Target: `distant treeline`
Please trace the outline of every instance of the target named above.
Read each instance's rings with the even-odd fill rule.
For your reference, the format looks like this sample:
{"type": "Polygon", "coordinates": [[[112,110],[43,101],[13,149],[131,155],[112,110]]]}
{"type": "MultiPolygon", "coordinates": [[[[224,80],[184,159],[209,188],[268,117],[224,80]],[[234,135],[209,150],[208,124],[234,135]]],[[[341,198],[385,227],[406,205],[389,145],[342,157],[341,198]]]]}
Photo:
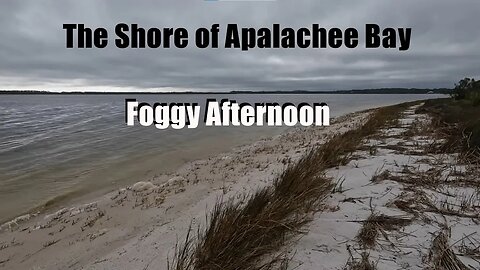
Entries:
{"type": "Polygon", "coordinates": [[[275,94],[430,94],[450,94],[452,91],[452,89],[444,88],[429,89],[417,88],[379,88],[377,89],[366,89],[344,90],[338,90],[316,91],[301,90],[285,91],[258,91],[254,92],[250,91],[234,91],[228,92],[234,94],[248,94],[252,93],[275,94]]]}
{"type": "Polygon", "coordinates": [[[378,89],[368,89],[346,90],[311,91],[305,90],[281,91],[241,91],[219,92],[213,92],[209,91],[199,92],[190,91],[182,92],[97,92],[93,91],[83,92],[79,91],[75,92],[54,92],[48,91],[26,90],[0,90],[0,94],[42,95],[120,95],[128,95],[151,94],[157,95],[168,94],[176,94],[174,95],[183,94],[451,94],[453,89],[443,88],[430,89],[416,88],[380,88],[378,89]]]}

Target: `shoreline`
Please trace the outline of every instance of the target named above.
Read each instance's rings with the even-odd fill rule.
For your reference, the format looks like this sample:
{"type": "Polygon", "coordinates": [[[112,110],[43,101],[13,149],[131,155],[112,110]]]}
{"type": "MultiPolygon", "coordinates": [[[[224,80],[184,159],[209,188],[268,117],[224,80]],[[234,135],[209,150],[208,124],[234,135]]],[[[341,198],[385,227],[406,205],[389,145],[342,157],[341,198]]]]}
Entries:
{"type": "MultiPolygon", "coordinates": [[[[21,119],[9,116],[10,121],[22,123],[53,105],[69,118],[91,123],[97,127],[91,127],[83,124],[77,127],[65,127],[54,121],[40,121],[32,135],[19,135],[17,139],[29,141],[32,136],[40,136],[40,141],[19,146],[18,151],[1,148],[6,151],[2,163],[5,173],[0,180],[4,190],[0,197],[3,206],[0,210],[1,221],[5,221],[34,209],[40,209],[46,204],[60,205],[64,202],[70,203],[70,198],[87,197],[91,198],[90,194],[102,195],[100,191],[110,191],[114,187],[122,187],[137,181],[144,180],[162,173],[174,171],[186,162],[211,156],[212,150],[216,153],[226,152],[237,146],[252,143],[261,138],[278,134],[283,130],[279,128],[257,127],[243,128],[227,127],[219,129],[205,128],[189,131],[178,131],[168,130],[160,134],[154,129],[128,129],[124,128],[122,112],[118,109],[123,108],[124,101],[121,97],[107,96],[94,99],[90,97],[55,97],[29,98],[21,99],[19,109],[27,116],[21,119]],[[97,108],[105,102],[115,103],[115,117],[106,115],[94,121],[88,121],[88,118],[97,114],[88,114],[84,106],[80,106],[70,115],[66,105],[93,103],[87,107],[97,108]],[[61,129],[49,135],[56,137],[52,140],[39,135],[44,128],[54,130],[61,129]],[[39,103],[38,109],[31,111],[22,104],[39,103]],[[110,134],[105,134],[104,130],[111,130],[110,134]],[[73,117],[85,113],[85,116],[73,117]],[[112,121],[117,121],[111,126],[112,121]]],[[[239,100],[249,102],[258,99],[259,103],[271,100],[282,104],[289,101],[297,103],[307,100],[327,101],[333,109],[332,116],[337,116],[356,111],[417,99],[432,98],[432,95],[380,95],[373,100],[365,96],[355,96],[355,103],[348,105],[348,98],[341,96],[310,96],[298,95],[291,97],[258,97],[238,96],[239,100]]],[[[177,97],[185,101],[203,103],[204,97],[177,97]]],[[[7,98],[3,103],[9,108],[8,101],[15,102],[16,98],[7,98]]],[[[5,126],[14,133],[15,126],[5,126]]],[[[152,101],[157,98],[152,96],[144,101],[152,101]]],[[[169,101],[175,101],[173,97],[165,98],[169,101]]]]}
{"type": "MultiPolygon", "coordinates": [[[[19,214],[4,219],[0,219],[0,228],[6,223],[27,215],[35,216],[45,214],[49,212],[61,209],[63,207],[85,203],[107,195],[120,189],[134,184],[139,181],[148,181],[157,176],[147,175],[153,173],[151,169],[147,169],[144,175],[140,175],[135,181],[129,181],[127,182],[120,180],[116,183],[111,185],[106,185],[97,190],[90,187],[84,187],[80,189],[75,189],[51,198],[42,203],[32,207],[28,211],[23,211],[19,214]]],[[[223,154],[227,154],[237,149],[251,145],[257,142],[280,136],[297,128],[298,127],[291,127],[280,132],[280,134],[274,135],[267,135],[261,136],[257,139],[250,138],[245,142],[238,145],[225,143],[231,146],[220,146],[221,150],[216,149],[209,153],[201,153],[200,149],[193,152],[199,152],[198,156],[201,157],[181,162],[175,162],[175,165],[170,165],[161,169],[161,175],[172,175],[178,170],[192,162],[207,160],[223,154]]],[[[158,154],[150,153],[150,158],[154,157],[158,157],[158,154]]],[[[123,160],[122,163],[126,163],[131,162],[131,160],[123,160]]]]}
{"type": "MultiPolygon", "coordinates": [[[[239,144],[227,142],[213,146],[208,153],[204,151],[200,148],[190,147],[186,150],[177,150],[186,153],[168,161],[167,158],[171,151],[166,153],[150,153],[143,155],[138,153],[132,158],[121,160],[114,164],[107,164],[108,170],[114,173],[115,168],[122,167],[121,165],[130,163],[135,160],[141,158],[147,161],[135,161],[141,165],[141,168],[134,168],[135,173],[129,172],[128,175],[137,175],[135,181],[129,180],[125,177],[118,177],[113,181],[108,184],[102,183],[96,185],[91,183],[85,186],[69,190],[56,196],[49,198],[25,211],[22,211],[18,214],[12,215],[5,218],[0,218],[0,227],[5,223],[14,220],[15,218],[29,214],[44,213],[52,210],[59,209],[63,206],[77,204],[97,198],[129,185],[133,184],[138,181],[148,181],[160,174],[173,174],[179,169],[189,163],[199,160],[207,159],[223,153],[227,153],[239,148],[255,143],[256,141],[278,136],[296,127],[286,128],[275,135],[259,135],[256,139],[246,136],[245,142],[239,144]],[[166,160],[167,166],[163,162],[159,168],[158,163],[166,160]],[[195,156],[194,160],[187,157],[187,155],[195,156]]],[[[98,175],[97,178],[107,174],[107,169],[100,168],[94,173],[98,175]]],[[[207,138],[203,142],[210,144],[213,142],[207,138]]]]}
{"type": "MultiPolygon", "coordinates": [[[[224,143],[230,146],[223,146],[209,153],[199,153],[202,151],[196,150],[199,157],[185,162],[176,162],[175,165],[171,165],[161,169],[162,172],[153,172],[151,168],[153,165],[146,168],[147,172],[143,175],[139,176],[135,181],[128,181],[118,180],[119,183],[113,183],[110,185],[105,185],[97,189],[88,186],[70,190],[66,192],[50,198],[39,204],[34,206],[27,210],[0,220],[0,233],[2,227],[7,223],[13,221],[18,218],[22,219],[29,215],[33,217],[57,210],[67,206],[80,204],[97,199],[117,190],[133,184],[139,181],[148,181],[156,177],[157,174],[165,175],[174,174],[178,170],[192,162],[201,161],[212,158],[216,156],[227,154],[241,148],[250,146],[260,141],[274,139],[298,129],[323,128],[329,129],[330,127],[319,126],[317,127],[313,126],[309,127],[293,126],[295,127],[287,127],[273,135],[266,134],[258,137],[257,139],[249,138],[244,142],[238,145],[231,143],[224,143]],[[154,175],[149,175],[149,173],[154,175]]],[[[345,117],[384,107],[382,106],[357,111],[338,116],[332,117],[330,121],[335,122],[345,117]]],[[[154,160],[154,158],[160,156],[156,153],[149,153],[150,157],[148,160],[154,160]]],[[[123,160],[122,163],[132,162],[130,158],[129,160],[123,160]]]]}
{"type": "MultiPolygon", "coordinates": [[[[215,211],[222,207],[227,208],[238,202],[240,208],[232,210],[242,212],[260,192],[277,188],[277,179],[283,179],[286,168],[295,168],[315,149],[327,154],[323,161],[316,159],[308,166],[321,175],[320,184],[325,179],[325,196],[318,200],[319,208],[306,214],[306,222],[295,230],[290,231],[277,250],[272,250],[265,255],[287,261],[289,270],[297,269],[312,270],[323,264],[326,269],[344,266],[349,270],[361,265],[396,267],[408,265],[414,269],[423,269],[427,265],[439,263],[429,255],[447,247],[456,256],[457,264],[480,265],[473,255],[461,252],[462,248],[471,248],[461,239],[476,241],[475,234],[479,233],[478,186],[465,172],[479,173],[474,164],[464,163],[457,152],[437,152],[433,150],[443,144],[444,138],[438,132],[433,119],[424,109],[425,101],[415,101],[354,112],[334,118],[330,127],[295,127],[278,135],[261,139],[206,158],[187,162],[176,171],[132,184],[89,200],[35,216],[23,216],[14,222],[0,228],[0,269],[119,269],[154,269],[167,270],[175,267],[176,251],[186,249],[189,256],[195,256],[193,247],[211,249],[231,242],[209,242],[206,247],[197,234],[209,226],[215,211]],[[384,244],[393,246],[385,250],[384,244]]],[[[221,254],[228,253],[226,261],[231,262],[238,254],[223,246],[221,254]]],[[[309,175],[307,167],[301,167],[292,179],[303,179],[302,174],[309,175]]],[[[261,224],[262,214],[256,219],[238,223],[244,225],[261,224]]],[[[292,200],[287,194],[295,192],[290,189],[283,196],[287,207],[292,200]]],[[[218,231],[213,234],[225,234],[228,239],[229,232],[218,231]]],[[[303,211],[301,207],[292,211],[303,211]]],[[[244,252],[250,254],[248,247],[244,252]]]]}
{"type": "Polygon", "coordinates": [[[45,211],[38,215],[24,215],[1,225],[0,242],[8,243],[13,238],[16,242],[3,251],[16,251],[7,260],[16,264],[10,264],[9,269],[25,269],[44,264],[50,265],[47,269],[62,269],[51,256],[58,258],[63,253],[61,261],[76,260],[80,264],[88,265],[97,260],[100,255],[111,255],[114,250],[129,244],[128,239],[138,238],[141,232],[145,233],[161,224],[160,228],[170,242],[162,247],[163,259],[168,257],[175,245],[175,234],[180,235],[185,234],[192,215],[204,212],[220,197],[231,196],[269,184],[273,177],[281,172],[286,165],[301,156],[308,148],[323,141],[332,134],[352,128],[359,123],[372,109],[360,111],[333,118],[331,127],[321,127],[293,128],[271,138],[264,138],[253,143],[240,146],[205,159],[197,160],[186,163],[172,174],[158,176],[149,181],[141,181],[124,188],[104,194],[95,199],[73,205],[68,204],[45,211]],[[90,246],[93,241],[100,242],[96,246],[102,245],[107,247],[91,252],[80,251],[90,246]],[[173,234],[165,225],[171,223],[177,224],[173,234]],[[71,241],[84,248],[79,250],[70,246],[71,241]]]}

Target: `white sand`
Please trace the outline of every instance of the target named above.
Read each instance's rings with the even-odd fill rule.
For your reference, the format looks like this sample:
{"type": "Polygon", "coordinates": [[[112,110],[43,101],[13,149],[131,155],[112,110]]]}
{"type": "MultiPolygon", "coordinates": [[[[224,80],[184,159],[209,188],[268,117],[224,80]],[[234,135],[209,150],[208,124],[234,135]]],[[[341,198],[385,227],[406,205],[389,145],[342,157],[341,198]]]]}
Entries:
{"type": "Polygon", "coordinates": [[[204,222],[206,213],[219,198],[238,197],[261,186],[270,184],[274,177],[282,171],[285,165],[299,157],[309,148],[326,140],[329,135],[338,132],[343,132],[364,121],[368,113],[356,113],[335,120],[330,127],[320,128],[299,128],[276,137],[263,140],[205,160],[195,161],[187,164],[171,175],[161,175],[152,179],[145,179],[129,187],[106,195],[81,205],[72,205],[52,212],[35,216],[24,216],[2,226],[0,237],[0,268],[12,270],[18,269],[166,269],[168,256],[172,256],[177,240],[183,240],[191,221],[195,226],[204,222]]]}
{"type": "MultiPolygon", "coordinates": [[[[456,155],[442,154],[422,154],[421,148],[434,142],[433,138],[426,136],[398,136],[415,125],[420,128],[427,126],[429,119],[426,115],[416,114],[413,107],[405,112],[401,121],[402,127],[380,131],[384,136],[378,139],[367,140],[363,144],[375,147],[375,153],[357,151],[355,159],[345,166],[329,170],[328,174],[343,182],[342,188],[343,192],[335,193],[328,199],[329,211],[316,214],[313,222],[306,228],[308,232],[290,249],[293,260],[290,265],[290,269],[306,270],[333,269],[343,269],[350,262],[359,261],[363,252],[369,253],[369,260],[380,269],[425,269],[429,262],[428,254],[434,237],[444,225],[451,228],[450,244],[464,264],[472,269],[480,269],[480,261],[472,256],[460,256],[465,247],[478,249],[480,245],[480,194],[478,189],[467,184],[457,184],[464,176],[453,172],[465,171],[465,166],[457,164],[456,155]],[[364,222],[373,212],[384,215],[412,219],[412,223],[398,230],[384,231],[378,238],[375,248],[364,248],[355,239],[364,222]],[[448,184],[442,184],[426,187],[418,185],[409,185],[396,181],[394,177],[387,177],[381,181],[372,182],[372,177],[388,170],[393,176],[414,177],[430,173],[443,181],[453,181],[448,184]],[[447,208],[473,218],[438,213],[429,206],[427,200],[440,209],[447,208]],[[395,205],[396,201],[406,202],[409,207],[416,210],[410,213],[401,210],[395,205]],[[403,146],[411,152],[391,150],[396,146],[403,146]],[[464,198],[471,198],[470,202],[461,209],[464,198]],[[405,167],[412,172],[405,175],[405,167]],[[441,172],[436,176],[435,171],[441,172]]],[[[478,181],[478,167],[475,172],[470,172],[465,175],[478,181]]]]}
{"type": "MultiPolygon", "coordinates": [[[[93,202],[64,208],[45,215],[19,217],[11,223],[3,226],[0,236],[0,269],[157,269],[166,269],[168,256],[172,257],[176,242],[183,239],[191,222],[196,226],[205,223],[205,215],[219,198],[240,197],[244,194],[269,184],[288,162],[294,161],[312,146],[322,143],[333,133],[345,131],[364,121],[369,113],[357,113],[339,119],[329,128],[296,129],[272,139],[266,139],[208,159],[188,163],[172,175],[162,175],[152,179],[146,179],[131,186],[106,195],[93,202]]],[[[435,141],[429,136],[399,136],[411,128],[424,126],[429,120],[427,116],[415,114],[412,108],[404,113],[401,127],[381,131],[382,136],[364,141],[364,145],[376,151],[357,151],[349,164],[328,170],[327,174],[337,181],[343,181],[341,192],[333,193],[327,200],[328,209],[315,215],[314,220],[303,229],[309,232],[287,247],[292,257],[290,269],[343,269],[347,264],[359,259],[362,252],[366,252],[379,269],[424,269],[428,263],[428,254],[434,235],[445,225],[451,227],[451,245],[455,252],[462,253],[463,248],[480,244],[479,190],[469,185],[446,184],[430,187],[411,185],[396,181],[395,176],[412,177],[440,171],[439,177],[444,180],[455,181],[472,173],[466,166],[457,163],[456,155],[422,154],[422,147],[435,141]],[[381,233],[374,248],[364,248],[357,241],[356,237],[364,222],[373,212],[379,214],[412,219],[412,223],[400,229],[381,233]],[[425,204],[427,200],[437,208],[448,207],[474,217],[462,217],[436,213],[425,204]],[[388,170],[391,176],[372,183],[371,178],[388,170]],[[413,212],[402,211],[395,205],[399,201],[406,202],[413,212]],[[467,197],[472,198],[470,203],[464,204],[467,197]],[[403,150],[394,149],[401,146],[403,150]]],[[[461,260],[472,269],[480,269],[480,262],[470,256],[460,256],[461,260]]]]}

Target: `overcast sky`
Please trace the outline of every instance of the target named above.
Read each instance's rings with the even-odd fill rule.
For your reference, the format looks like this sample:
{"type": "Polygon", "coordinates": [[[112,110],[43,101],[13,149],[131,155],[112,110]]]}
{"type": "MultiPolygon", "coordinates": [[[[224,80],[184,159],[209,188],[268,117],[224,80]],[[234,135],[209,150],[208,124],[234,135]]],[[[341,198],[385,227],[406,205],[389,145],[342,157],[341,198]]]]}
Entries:
{"type": "Polygon", "coordinates": [[[153,91],[211,90],[216,91],[245,90],[320,90],[392,87],[450,87],[461,78],[467,76],[480,77],[480,0],[364,0],[360,1],[314,0],[280,0],[268,2],[223,2],[199,0],[156,0],[128,1],[110,0],[74,1],[2,0],[0,4],[0,89],[78,90],[153,91]],[[208,27],[217,22],[223,27],[229,23],[236,23],[243,27],[270,27],[274,22],[292,28],[309,27],[315,22],[324,27],[358,28],[362,37],[365,23],[376,23],[383,27],[409,27],[413,29],[411,46],[408,51],[377,49],[364,49],[362,38],[357,49],[257,49],[246,52],[229,49],[197,49],[191,41],[187,49],[119,49],[114,46],[114,27],[119,22],[136,23],[145,27],[186,27],[192,37],[197,27],[208,27]],[[110,37],[109,47],[103,49],[66,49],[63,23],[83,23],[87,26],[108,28],[110,37]]]}

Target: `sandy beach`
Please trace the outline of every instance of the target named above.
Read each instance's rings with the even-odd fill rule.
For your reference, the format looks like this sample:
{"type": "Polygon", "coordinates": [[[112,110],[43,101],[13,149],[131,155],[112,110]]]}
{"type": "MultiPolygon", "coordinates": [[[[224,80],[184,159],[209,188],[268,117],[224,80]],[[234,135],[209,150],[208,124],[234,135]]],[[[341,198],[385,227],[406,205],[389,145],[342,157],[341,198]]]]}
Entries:
{"type": "MultiPolygon", "coordinates": [[[[262,187],[272,184],[273,179],[290,163],[297,160],[310,149],[325,142],[334,134],[343,133],[362,125],[374,110],[350,114],[336,119],[329,128],[297,128],[275,137],[262,140],[207,159],[187,163],[173,174],[157,176],[107,194],[94,200],[44,213],[24,216],[2,225],[0,237],[0,268],[7,269],[165,269],[174,256],[176,246],[181,244],[190,228],[204,227],[209,212],[218,200],[240,200],[262,187]]],[[[365,262],[374,264],[380,269],[423,269],[428,264],[431,247],[439,233],[448,227],[453,247],[459,254],[462,247],[470,245],[465,240],[477,241],[480,231],[478,211],[478,196],[475,186],[454,184],[448,181],[465,177],[466,167],[457,163],[455,154],[426,154],[424,148],[435,142],[433,135],[421,127],[428,127],[429,116],[416,113],[417,105],[404,111],[396,127],[379,130],[376,135],[365,140],[346,165],[329,169],[326,173],[337,185],[326,201],[323,211],[317,212],[301,234],[285,248],[291,259],[289,269],[365,269],[352,267],[365,262]],[[374,238],[365,240],[361,236],[368,221],[376,218],[393,219],[391,226],[385,227],[376,222],[374,238]],[[433,188],[430,183],[415,184],[431,174],[439,174],[446,182],[433,188]],[[472,198],[469,204],[459,202],[462,198],[472,198]],[[463,209],[452,209],[456,205],[463,205],[463,209]]],[[[477,259],[466,256],[459,256],[464,264],[474,269],[480,267],[477,259]]]]}
{"type": "Polygon", "coordinates": [[[330,127],[305,128],[296,128],[279,136],[264,139],[252,144],[237,148],[230,152],[186,164],[173,174],[156,176],[152,179],[143,179],[135,184],[78,205],[71,205],[45,213],[22,216],[2,225],[0,237],[0,267],[7,269],[148,269],[148,265],[152,265],[152,269],[164,269],[167,265],[167,258],[172,257],[177,241],[183,239],[191,222],[195,227],[205,221],[206,214],[219,199],[225,199],[246,194],[268,184],[285,168],[288,163],[294,161],[312,147],[323,142],[335,133],[346,131],[361,123],[369,113],[363,112],[350,114],[334,120],[330,127]]]}
{"type": "Polygon", "coordinates": [[[480,37],[478,33],[480,0],[368,1],[199,0],[190,2],[168,1],[25,0],[0,2],[0,270],[480,270],[480,37]]]}
{"type": "Polygon", "coordinates": [[[432,128],[430,116],[416,111],[421,105],[415,105],[403,112],[397,127],[381,129],[372,137],[364,141],[359,150],[354,153],[350,163],[327,172],[338,185],[336,189],[326,201],[326,211],[316,213],[312,223],[305,229],[307,233],[291,247],[292,261],[288,269],[366,269],[370,266],[376,269],[444,269],[445,264],[451,265],[452,269],[479,269],[478,250],[480,235],[480,226],[478,182],[479,171],[477,165],[465,163],[457,153],[440,153],[432,150],[443,143],[436,130],[432,128]],[[438,258],[448,252],[448,262],[442,261],[440,267],[438,258]]]}

